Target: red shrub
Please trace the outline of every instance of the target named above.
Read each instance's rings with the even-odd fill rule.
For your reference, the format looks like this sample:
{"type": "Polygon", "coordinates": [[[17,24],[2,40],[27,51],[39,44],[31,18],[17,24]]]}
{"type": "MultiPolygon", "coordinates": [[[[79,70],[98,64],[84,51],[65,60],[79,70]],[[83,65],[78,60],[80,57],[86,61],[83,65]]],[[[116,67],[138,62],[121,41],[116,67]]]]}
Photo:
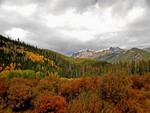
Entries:
{"type": "Polygon", "coordinates": [[[51,94],[47,94],[43,96],[44,97],[39,98],[35,106],[35,108],[34,113],[66,113],[67,109],[67,103],[65,99],[63,97],[59,96],[51,96],[51,94]]]}
{"type": "Polygon", "coordinates": [[[68,102],[72,100],[78,96],[81,92],[87,92],[89,91],[96,92],[97,89],[100,83],[100,78],[96,77],[98,78],[95,77],[91,78],[86,77],[88,78],[82,78],[74,80],[69,81],[62,85],[60,89],[60,94],[67,99],[68,102]]]}

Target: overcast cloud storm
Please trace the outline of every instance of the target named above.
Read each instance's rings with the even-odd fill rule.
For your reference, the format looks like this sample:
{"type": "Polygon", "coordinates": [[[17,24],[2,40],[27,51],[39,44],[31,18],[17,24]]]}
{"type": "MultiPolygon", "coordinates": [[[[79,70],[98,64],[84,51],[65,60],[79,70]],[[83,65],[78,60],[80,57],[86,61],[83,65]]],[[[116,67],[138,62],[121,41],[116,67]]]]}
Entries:
{"type": "Polygon", "coordinates": [[[20,40],[33,45],[36,45],[40,48],[44,48],[49,49],[68,55],[72,53],[83,49],[88,48],[95,50],[99,50],[107,48],[111,46],[118,46],[122,48],[127,49],[134,47],[144,48],[145,47],[150,47],[150,0],[0,0],[0,34],[11,37],[13,39],[21,38],[20,40]]]}

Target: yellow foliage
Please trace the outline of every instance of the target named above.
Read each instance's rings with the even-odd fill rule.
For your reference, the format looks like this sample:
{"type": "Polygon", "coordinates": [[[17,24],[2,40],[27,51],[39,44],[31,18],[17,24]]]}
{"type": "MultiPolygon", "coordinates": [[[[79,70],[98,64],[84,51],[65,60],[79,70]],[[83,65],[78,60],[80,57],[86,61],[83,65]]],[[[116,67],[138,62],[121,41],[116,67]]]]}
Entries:
{"type": "MultiPolygon", "coordinates": [[[[26,51],[23,49],[15,49],[14,51],[18,53],[22,53],[23,55],[23,53],[27,55],[28,58],[34,62],[34,61],[38,61],[42,62],[47,61],[49,65],[59,69],[61,68],[57,66],[54,61],[50,60],[51,59],[46,58],[42,55],[37,54],[32,52],[26,51]]],[[[9,68],[8,66],[6,67],[5,68],[4,70],[6,71],[7,70],[14,70],[14,69],[16,65],[15,63],[11,63],[9,68]]],[[[4,48],[0,47],[0,49],[4,50],[7,54],[8,53],[12,50],[9,48],[4,48]]],[[[19,63],[18,65],[20,65],[19,63]]],[[[2,67],[4,67],[3,65],[2,67]]],[[[1,71],[1,67],[0,69],[1,71]]]]}
{"type": "Polygon", "coordinates": [[[11,63],[10,66],[10,70],[14,70],[16,66],[16,63],[11,63]]]}
{"type": "Polygon", "coordinates": [[[36,54],[35,54],[32,52],[25,51],[27,52],[26,53],[31,60],[34,61],[43,61],[44,57],[44,56],[36,54]]]}
{"type": "Polygon", "coordinates": [[[5,77],[3,76],[9,75],[9,71],[3,71],[0,73],[0,77],[5,77]]]}
{"type": "Polygon", "coordinates": [[[16,52],[21,53],[23,54],[24,52],[24,50],[22,49],[17,49],[16,52]]]}

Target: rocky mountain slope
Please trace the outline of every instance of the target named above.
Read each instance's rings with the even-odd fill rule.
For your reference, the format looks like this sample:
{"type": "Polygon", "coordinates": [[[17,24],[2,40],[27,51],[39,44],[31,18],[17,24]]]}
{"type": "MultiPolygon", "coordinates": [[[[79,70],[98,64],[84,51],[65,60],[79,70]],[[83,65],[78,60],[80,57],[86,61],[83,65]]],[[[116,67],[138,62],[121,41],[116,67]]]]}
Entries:
{"type": "Polygon", "coordinates": [[[150,52],[150,47],[146,48],[144,48],[144,50],[150,52]]]}
{"type": "Polygon", "coordinates": [[[100,60],[109,62],[113,63],[121,61],[123,62],[128,61],[126,62],[134,60],[133,61],[147,60],[150,60],[150,53],[144,50],[136,48],[132,48],[132,49],[120,52],[121,53],[117,53],[107,54],[103,56],[98,58],[100,60]]]}
{"type": "Polygon", "coordinates": [[[103,57],[104,55],[111,54],[119,54],[121,52],[125,51],[125,50],[118,47],[109,47],[111,48],[100,51],[96,53],[96,59],[100,58],[98,57],[103,57]]]}
{"type": "Polygon", "coordinates": [[[78,52],[74,53],[73,53],[71,57],[76,58],[87,58],[94,59],[96,56],[96,52],[92,50],[88,49],[84,49],[86,50],[82,50],[78,52]]]}
{"type": "Polygon", "coordinates": [[[118,53],[123,52],[121,51],[125,51],[124,50],[118,47],[111,47],[108,49],[98,51],[94,51],[89,49],[82,50],[78,52],[74,53],[73,53],[71,57],[76,58],[86,58],[95,59],[101,56],[103,56],[107,54],[118,53]]]}

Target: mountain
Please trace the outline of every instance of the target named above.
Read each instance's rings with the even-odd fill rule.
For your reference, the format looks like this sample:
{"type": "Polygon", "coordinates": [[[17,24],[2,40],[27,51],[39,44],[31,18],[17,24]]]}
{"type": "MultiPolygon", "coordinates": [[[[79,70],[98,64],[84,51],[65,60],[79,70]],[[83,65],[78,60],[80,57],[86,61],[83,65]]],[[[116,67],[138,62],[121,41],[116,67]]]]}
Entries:
{"type": "Polygon", "coordinates": [[[144,50],[136,48],[132,48],[132,49],[124,51],[122,51],[119,53],[113,53],[107,54],[103,56],[98,58],[99,60],[106,61],[112,63],[118,62],[121,61],[123,62],[128,61],[126,62],[131,61],[133,60],[134,61],[146,60],[150,60],[150,53],[144,50]]]}
{"type": "Polygon", "coordinates": [[[117,54],[125,50],[118,47],[109,47],[111,48],[107,49],[97,52],[96,55],[97,56],[96,59],[101,57],[105,55],[112,54],[117,54]]]}
{"type": "Polygon", "coordinates": [[[94,59],[96,56],[96,52],[92,50],[88,49],[84,49],[86,50],[82,50],[78,52],[74,53],[73,53],[71,57],[76,58],[87,58],[94,59]]]}
{"type": "MultiPolygon", "coordinates": [[[[0,35],[0,73],[4,71],[23,70],[21,71],[28,70],[24,72],[31,72],[38,76],[42,77],[50,75],[52,73],[56,73],[60,76],[62,77],[73,78],[84,76],[84,75],[89,76],[96,75],[100,75],[106,71],[105,67],[111,66],[112,65],[104,61],[99,61],[95,59],[91,59],[77,58],[76,59],[72,58],[66,56],[51,50],[44,49],[40,49],[32,45],[24,43],[19,40],[13,40],[9,38],[3,37],[5,36],[0,35]]],[[[91,52],[92,55],[92,51],[90,50],[86,50],[86,52],[91,52]]]]}
{"type": "Polygon", "coordinates": [[[119,53],[123,51],[124,51],[124,50],[118,47],[109,47],[111,48],[99,51],[93,51],[89,49],[78,51],[80,52],[73,53],[71,57],[76,58],[83,58],[96,59],[103,56],[107,54],[119,53]]]}
{"type": "Polygon", "coordinates": [[[89,49],[88,49],[81,51],[78,52],[73,54],[72,55],[73,58],[83,58],[96,59],[101,61],[105,61],[111,63],[115,63],[120,61],[124,62],[126,61],[130,61],[134,60],[135,61],[146,60],[150,60],[150,53],[148,52],[149,48],[145,49],[146,50],[135,48],[133,48],[129,50],[125,50],[118,47],[109,47],[111,48],[99,51],[93,51],[89,49]]]}
{"type": "Polygon", "coordinates": [[[150,47],[146,48],[142,49],[144,50],[150,52],[150,47]]]}
{"type": "Polygon", "coordinates": [[[124,51],[124,50],[118,47],[110,47],[108,51],[110,52],[108,53],[119,53],[123,51],[124,51]]]}

